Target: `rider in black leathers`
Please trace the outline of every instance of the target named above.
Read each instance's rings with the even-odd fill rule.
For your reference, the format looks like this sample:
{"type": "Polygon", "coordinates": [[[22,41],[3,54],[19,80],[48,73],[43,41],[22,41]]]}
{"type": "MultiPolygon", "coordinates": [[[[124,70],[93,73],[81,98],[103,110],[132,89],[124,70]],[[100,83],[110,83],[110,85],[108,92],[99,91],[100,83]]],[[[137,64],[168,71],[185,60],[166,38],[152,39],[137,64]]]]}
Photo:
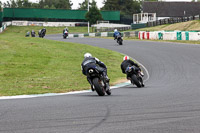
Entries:
{"type": "Polygon", "coordinates": [[[46,28],[44,28],[40,30],[39,31],[38,33],[39,37],[44,37],[46,33],[46,28]]]}
{"type": "Polygon", "coordinates": [[[31,36],[34,37],[35,37],[35,33],[36,34],[34,30],[31,31],[31,36]]]}
{"type": "MultiPolygon", "coordinates": [[[[126,72],[125,71],[128,66],[131,66],[129,67],[134,66],[135,66],[135,70],[140,73],[141,76],[145,76],[144,75],[141,70],[139,65],[134,62],[128,58],[130,57],[128,56],[124,56],[123,61],[121,64],[121,67],[122,73],[126,74],[126,72]]],[[[132,76],[127,74],[127,78],[129,81],[131,77],[129,76],[132,76]]],[[[142,85],[144,86],[143,82],[142,85]]]]}
{"type": "Polygon", "coordinates": [[[98,59],[94,57],[91,57],[93,56],[89,53],[85,53],[87,54],[84,54],[84,59],[81,65],[82,71],[83,74],[87,76],[87,78],[87,79],[91,86],[92,91],[94,91],[93,85],[91,80],[87,75],[87,72],[90,67],[90,66],[94,66],[94,65],[98,67],[99,71],[100,69],[107,83],[108,81],[109,83],[109,79],[107,75],[107,68],[105,64],[98,59]]]}

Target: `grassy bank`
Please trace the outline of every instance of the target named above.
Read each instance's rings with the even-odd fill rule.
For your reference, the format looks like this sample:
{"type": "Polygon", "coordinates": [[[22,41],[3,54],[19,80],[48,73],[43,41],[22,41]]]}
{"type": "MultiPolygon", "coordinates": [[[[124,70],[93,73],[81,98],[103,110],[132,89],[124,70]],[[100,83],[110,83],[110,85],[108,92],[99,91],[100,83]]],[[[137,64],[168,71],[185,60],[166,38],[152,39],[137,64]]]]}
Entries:
{"type": "MultiPolygon", "coordinates": [[[[116,52],[100,48],[80,44],[54,41],[38,38],[28,38],[24,37],[24,34],[27,29],[28,28],[32,29],[32,27],[10,27],[2,34],[0,34],[0,96],[30,94],[53,93],[58,93],[79,90],[89,89],[90,87],[87,81],[85,76],[82,75],[80,65],[83,59],[83,53],[89,52],[100,59],[107,65],[108,69],[108,74],[111,80],[111,84],[114,84],[116,81],[125,77],[121,72],[120,68],[120,64],[122,60],[123,56],[116,52]]],[[[53,29],[47,29],[47,32],[53,33],[56,31],[53,29]]]]}
{"type": "Polygon", "coordinates": [[[170,31],[178,30],[185,31],[195,31],[193,30],[197,31],[199,30],[200,32],[200,20],[192,20],[194,21],[182,22],[183,23],[168,24],[158,26],[143,28],[135,30],[138,31],[159,31],[163,30],[170,31]]]}

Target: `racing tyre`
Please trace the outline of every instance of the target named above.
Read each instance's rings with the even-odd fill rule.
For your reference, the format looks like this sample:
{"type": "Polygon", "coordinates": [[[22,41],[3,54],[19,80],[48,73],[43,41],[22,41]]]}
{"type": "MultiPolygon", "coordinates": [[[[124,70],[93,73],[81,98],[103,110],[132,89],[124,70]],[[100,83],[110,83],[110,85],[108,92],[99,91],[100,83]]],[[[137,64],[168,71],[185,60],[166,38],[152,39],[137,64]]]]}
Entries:
{"type": "Polygon", "coordinates": [[[142,87],[141,83],[140,82],[137,78],[136,75],[133,74],[131,78],[133,84],[135,84],[138,88],[142,87]]]}
{"type": "Polygon", "coordinates": [[[98,78],[94,78],[93,80],[93,84],[98,95],[100,96],[104,96],[105,95],[105,91],[103,83],[103,81],[102,81],[98,78]]]}

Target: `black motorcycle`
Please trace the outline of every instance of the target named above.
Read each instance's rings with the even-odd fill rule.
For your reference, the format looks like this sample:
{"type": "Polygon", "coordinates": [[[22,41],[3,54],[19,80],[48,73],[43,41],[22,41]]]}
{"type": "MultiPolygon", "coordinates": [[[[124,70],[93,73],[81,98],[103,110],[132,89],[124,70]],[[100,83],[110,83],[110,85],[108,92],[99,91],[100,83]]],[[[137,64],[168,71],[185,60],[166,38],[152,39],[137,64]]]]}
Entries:
{"type": "Polygon", "coordinates": [[[66,29],[63,34],[63,39],[66,39],[68,36],[68,31],[66,29]]]}
{"type": "Polygon", "coordinates": [[[33,30],[31,33],[32,38],[33,37],[37,36],[36,35],[36,34],[33,30]]]}
{"type": "Polygon", "coordinates": [[[138,88],[143,87],[144,87],[143,82],[142,76],[139,70],[137,70],[139,69],[134,66],[128,66],[125,71],[127,75],[127,77],[130,77],[131,82],[134,86],[134,83],[138,88]]]}
{"type": "Polygon", "coordinates": [[[111,95],[111,90],[109,88],[109,83],[105,81],[105,79],[102,73],[102,68],[96,66],[92,66],[88,69],[87,74],[87,76],[91,79],[93,86],[93,87],[96,91],[99,96],[104,96],[106,92],[109,95],[111,95]]]}
{"type": "Polygon", "coordinates": [[[118,35],[117,38],[117,42],[119,45],[123,45],[123,40],[121,35],[118,35]]]}
{"type": "Polygon", "coordinates": [[[40,30],[39,31],[38,33],[39,37],[43,38],[45,36],[46,32],[46,30],[42,30],[44,29],[40,30]]]}

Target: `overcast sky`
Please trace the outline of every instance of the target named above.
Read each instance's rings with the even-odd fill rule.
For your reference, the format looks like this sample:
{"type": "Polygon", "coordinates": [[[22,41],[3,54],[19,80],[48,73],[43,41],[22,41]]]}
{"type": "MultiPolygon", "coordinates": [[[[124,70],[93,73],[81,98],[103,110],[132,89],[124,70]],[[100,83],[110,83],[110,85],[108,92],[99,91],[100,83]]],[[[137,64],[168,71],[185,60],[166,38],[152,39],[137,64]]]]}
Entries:
{"type": "MultiPolygon", "coordinates": [[[[71,1],[73,4],[72,9],[77,9],[79,6],[78,2],[79,3],[81,3],[85,0],[71,0],[71,1]]],[[[103,2],[102,4],[103,0],[95,0],[97,3],[98,8],[101,8],[103,6],[103,2]]],[[[176,1],[180,2],[187,1],[192,1],[190,0],[163,0],[166,1],[176,1]]],[[[9,0],[0,0],[2,2],[11,1],[9,0]]],[[[40,0],[30,0],[28,1],[35,2],[40,0]]],[[[91,1],[93,0],[89,0],[91,1]]]]}

